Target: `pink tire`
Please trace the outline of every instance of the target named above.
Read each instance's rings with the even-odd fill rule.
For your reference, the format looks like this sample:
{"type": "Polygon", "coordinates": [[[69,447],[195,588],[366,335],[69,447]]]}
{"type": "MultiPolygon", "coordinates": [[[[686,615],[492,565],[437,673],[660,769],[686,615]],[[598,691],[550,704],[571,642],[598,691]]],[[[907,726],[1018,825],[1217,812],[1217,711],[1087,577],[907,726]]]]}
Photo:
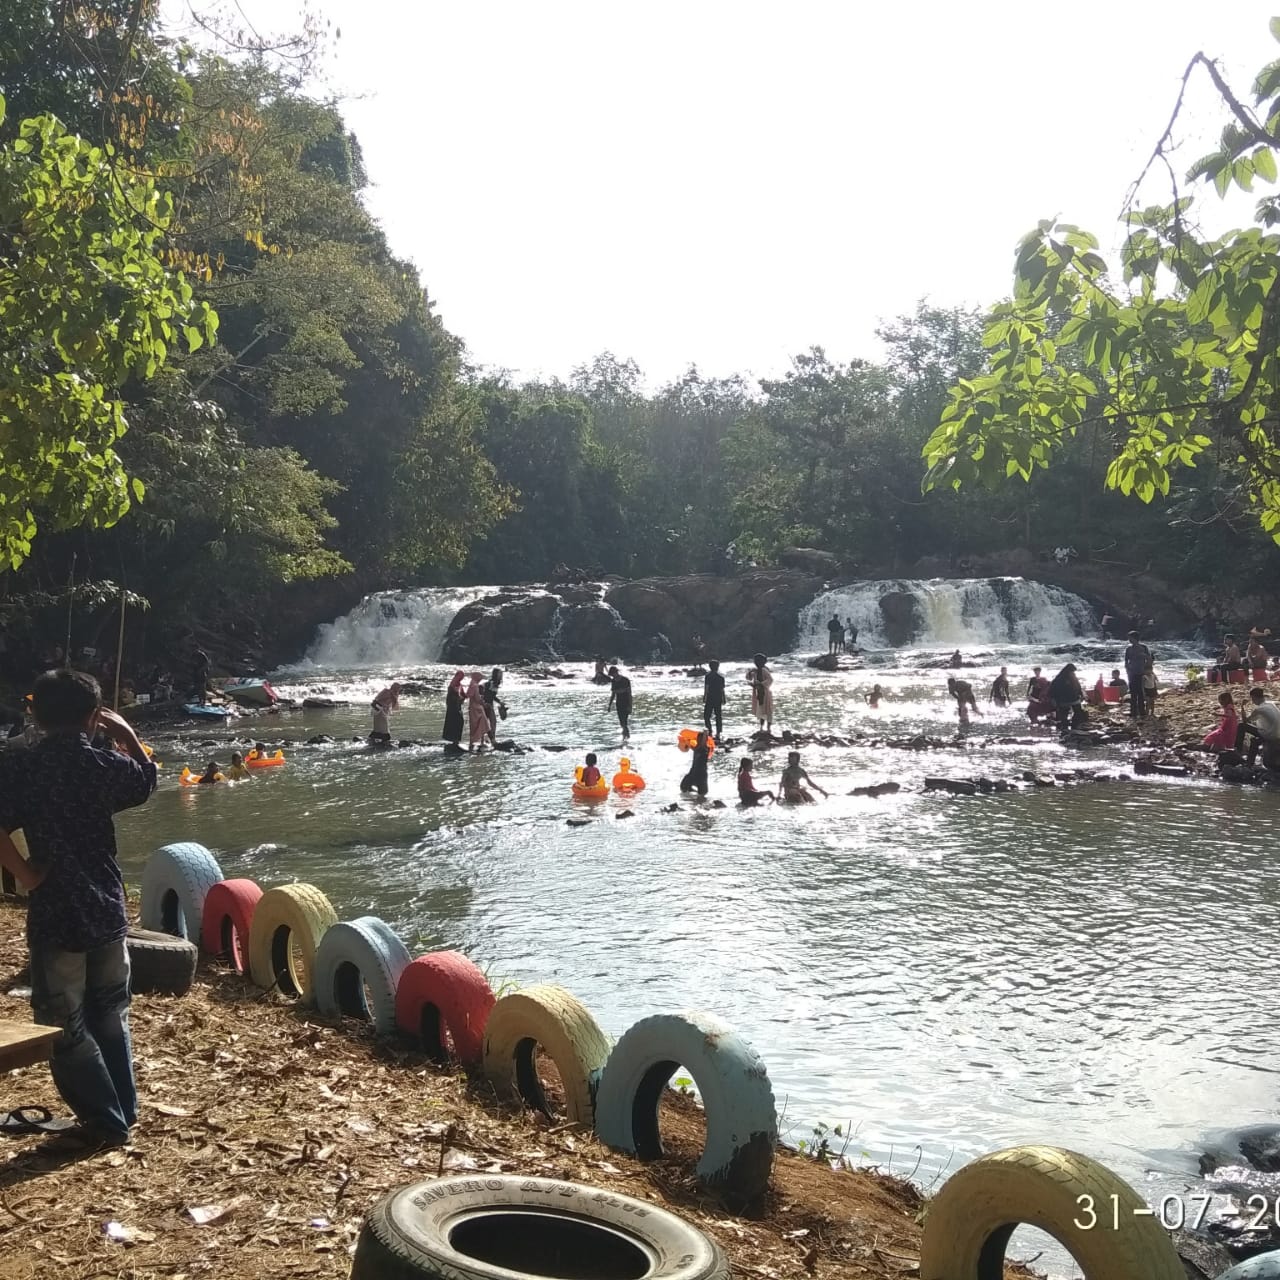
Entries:
{"type": "Polygon", "coordinates": [[[483,972],[466,957],[455,951],[439,951],[422,956],[410,963],[401,974],[397,988],[395,1010],[397,1028],[421,1043],[426,1052],[439,1061],[447,1060],[451,1040],[453,1055],[463,1066],[479,1065],[482,1059],[484,1029],[496,999],[483,972]]]}
{"type": "Polygon", "coordinates": [[[250,927],[254,910],[264,892],[257,883],[249,879],[220,880],[209,889],[203,905],[201,928],[201,946],[207,953],[231,963],[237,973],[246,973],[250,927]]]}

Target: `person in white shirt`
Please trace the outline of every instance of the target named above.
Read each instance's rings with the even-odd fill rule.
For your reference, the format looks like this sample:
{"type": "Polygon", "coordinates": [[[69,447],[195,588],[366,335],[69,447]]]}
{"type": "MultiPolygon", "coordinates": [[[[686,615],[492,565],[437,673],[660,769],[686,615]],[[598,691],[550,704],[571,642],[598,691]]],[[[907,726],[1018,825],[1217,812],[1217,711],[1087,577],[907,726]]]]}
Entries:
{"type": "Polygon", "coordinates": [[[1243,751],[1246,738],[1251,738],[1248,754],[1248,765],[1253,766],[1261,748],[1264,767],[1273,768],[1280,766],[1280,706],[1266,698],[1266,690],[1260,686],[1255,686],[1250,691],[1249,697],[1252,705],[1242,720],[1237,733],[1236,750],[1243,751]]]}

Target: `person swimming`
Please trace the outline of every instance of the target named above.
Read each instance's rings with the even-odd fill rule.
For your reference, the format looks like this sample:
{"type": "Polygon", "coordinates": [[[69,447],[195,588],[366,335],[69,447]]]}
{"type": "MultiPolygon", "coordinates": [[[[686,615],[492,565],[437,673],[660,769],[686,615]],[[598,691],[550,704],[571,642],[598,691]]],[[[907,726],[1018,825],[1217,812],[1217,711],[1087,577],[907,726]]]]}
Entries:
{"type": "Polygon", "coordinates": [[[198,778],[198,784],[203,785],[212,784],[225,781],[225,777],[220,771],[219,763],[215,760],[210,760],[207,764],[206,769],[202,775],[198,778]]]}
{"type": "Polygon", "coordinates": [[[251,773],[244,763],[241,753],[233,752],[231,756],[231,761],[226,776],[228,780],[241,780],[251,778],[251,773]]]}
{"type": "Polygon", "coordinates": [[[865,695],[865,701],[874,709],[878,708],[881,700],[886,696],[881,686],[877,682],[869,693],[865,695]]]}

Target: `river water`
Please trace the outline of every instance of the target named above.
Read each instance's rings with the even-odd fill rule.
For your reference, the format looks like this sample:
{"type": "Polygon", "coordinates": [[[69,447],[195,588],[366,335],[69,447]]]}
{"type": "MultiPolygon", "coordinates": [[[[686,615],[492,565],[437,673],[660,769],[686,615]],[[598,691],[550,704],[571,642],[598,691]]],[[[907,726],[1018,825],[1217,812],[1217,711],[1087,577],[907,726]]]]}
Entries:
{"type": "MultiPolygon", "coordinates": [[[[734,749],[713,756],[710,799],[663,814],[690,759],[673,745],[678,728],[699,722],[700,682],[659,669],[636,670],[631,760],[649,784],[620,821],[621,800],[585,807],[569,797],[573,766],[594,748],[608,777],[621,750],[617,725],[585,666],[566,666],[573,678],[543,682],[508,673],[506,732],[537,751],[446,759],[435,746],[368,753],[368,699],[392,670],[283,672],[284,692],[327,691],[356,703],[155,740],[166,780],[149,806],[120,818],[122,859],[132,880],[157,844],[191,838],[214,849],[227,876],[316,882],[344,918],[370,913],[386,918],[413,949],[460,948],[498,979],[558,981],[578,994],[613,1035],[652,1012],[702,1006],[731,1021],[764,1055],[790,1140],[807,1139],[818,1122],[854,1130],[848,1156],[931,1185],[979,1154],[1023,1141],[1067,1146],[1101,1159],[1152,1199],[1191,1185],[1205,1132],[1274,1117],[1280,1032],[1273,1017],[1277,798],[1257,791],[1169,779],[965,798],[910,790],[923,774],[1011,776],[1025,768],[1117,763],[1105,750],[1067,753],[1047,731],[1035,743],[919,753],[866,746],[806,750],[803,763],[834,798],[804,809],[737,809],[734,749]],[[196,768],[248,735],[287,743],[290,764],[234,786],[185,790],[174,781],[184,759],[196,768]],[[843,795],[853,786],[895,778],[909,789],[878,800],[843,795]],[[305,746],[318,733],[337,742],[305,746]]],[[[819,675],[795,657],[775,661],[776,728],[894,737],[954,730],[943,671],[921,669],[936,653],[876,654],[868,671],[819,675]],[[863,699],[874,680],[892,695],[876,712],[863,699]]],[[[1003,662],[1022,681],[1033,659],[1052,671],[1065,659],[1041,646],[972,647],[978,689],[1003,662]]],[[[443,697],[407,698],[392,727],[399,737],[436,740],[443,697]]],[[[730,663],[727,737],[749,732],[745,666],[730,663]]],[[[985,706],[973,736],[1031,736],[1019,712],[985,706]]],[[[1079,649],[1085,678],[1114,665],[1112,646],[1079,649]]],[[[776,783],[782,752],[757,753],[757,785],[776,783]]],[[[449,670],[432,664],[415,673],[442,688],[449,670]]],[[[1186,656],[1168,649],[1160,669],[1172,676],[1186,656]]],[[[1055,1274],[1076,1274],[1061,1253],[1046,1255],[1055,1274]]]]}

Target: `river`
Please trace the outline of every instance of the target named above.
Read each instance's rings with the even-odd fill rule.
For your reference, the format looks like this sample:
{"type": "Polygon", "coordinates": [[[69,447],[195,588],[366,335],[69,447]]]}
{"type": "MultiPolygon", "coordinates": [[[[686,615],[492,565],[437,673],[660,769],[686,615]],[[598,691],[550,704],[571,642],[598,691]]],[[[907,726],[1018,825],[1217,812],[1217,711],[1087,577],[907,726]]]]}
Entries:
{"type": "MultiPolygon", "coordinates": [[[[624,802],[577,806],[568,793],[574,764],[595,748],[608,776],[619,754],[619,731],[585,665],[567,666],[572,678],[546,682],[508,674],[506,732],[537,751],[448,759],[435,746],[367,753],[368,699],[387,674],[375,668],[281,673],[285,693],[324,689],[356,703],[155,740],[166,778],[150,805],[120,818],[122,859],[132,880],[157,844],[191,838],[214,849],[227,876],[313,881],[327,892],[342,918],[379,914],[415,949],[460,948],[498,979],[558,981],[578,994],[613,1035],[650,1012],[703,1006],[732,1022],[765,1057],[790,1141],[807,1139],[818,1122],[854,1130],[849,1156],[932,1185],[977,1154],[1024,1141],[1067,1146],[1101,1159],[1152,1199],[1190,1185],[1206,1131],[1274,1118],[1280,1032],[1271,1016],[1275,961],[1269,944],[1280,896],[1275,860],[1276,797],[1258,791],[1167,779],[965,798],[909,791],[875,800],[842,795],[857,784],[935,774],[1011,776],[1029,767],[1118,761],[1105,751],[1067,753],[1048,732],[1034,745],[919,753],[865,746],[806,750],[803,763],[833,799],[802,809],[739,810],[734,803],[735,750],[713,756],[711,793],[730,807],[689,800],[665,815],[689,759],[674,748],[676,730],[699,721],[700,683],[662,669],[636,670],[631,760],[649,783],[629,821],[615,818],[624,802]],[[226,759],[230,737],[262,736],[288,744],[289,765],[233,787],[180,789],[174,766],[226,759]],[[305,746],[318,733],[335,743],[305,746]]],[[[946,673],[920,669],[938,655],[899,651],[865,672],[819,675],[793,656],[774,662],[778,728],[891,736],[951,732],[956,714],[943,696],[946,673]],[[875,680],[892,695],[876,712],[862,698],[875,680]]],[[[977,688],[1005,663],[1021,683],[1032,659],[1054,670],[1063,659],[1040,646],[972,646],[977,688]]],[[[435,741],[442,719],[441,695],[406,699],[392,726],[399,737],[435,741]]],[[[728,664],[730,735],[749,731],[744,665],[728,664]]],[[[1023,717],[985,705],[974,736],[1028,736],[1023,717]]],[[[1110,668],[1112,648],[1081,648],[1082,675],[1110,668]]],[[[782,753],[757,754],[757,785],[776,783],[782,753]]],[[[1166,678],[1186,662],[1183,652],[1159,649],[1166,678]]],[[[429,664],[414,674],[442,687],[450,670],[429,664]]],[[[1054,1274],[1075,1275],[1063,1254],[1046,1254],[1054,1274]]]]}

